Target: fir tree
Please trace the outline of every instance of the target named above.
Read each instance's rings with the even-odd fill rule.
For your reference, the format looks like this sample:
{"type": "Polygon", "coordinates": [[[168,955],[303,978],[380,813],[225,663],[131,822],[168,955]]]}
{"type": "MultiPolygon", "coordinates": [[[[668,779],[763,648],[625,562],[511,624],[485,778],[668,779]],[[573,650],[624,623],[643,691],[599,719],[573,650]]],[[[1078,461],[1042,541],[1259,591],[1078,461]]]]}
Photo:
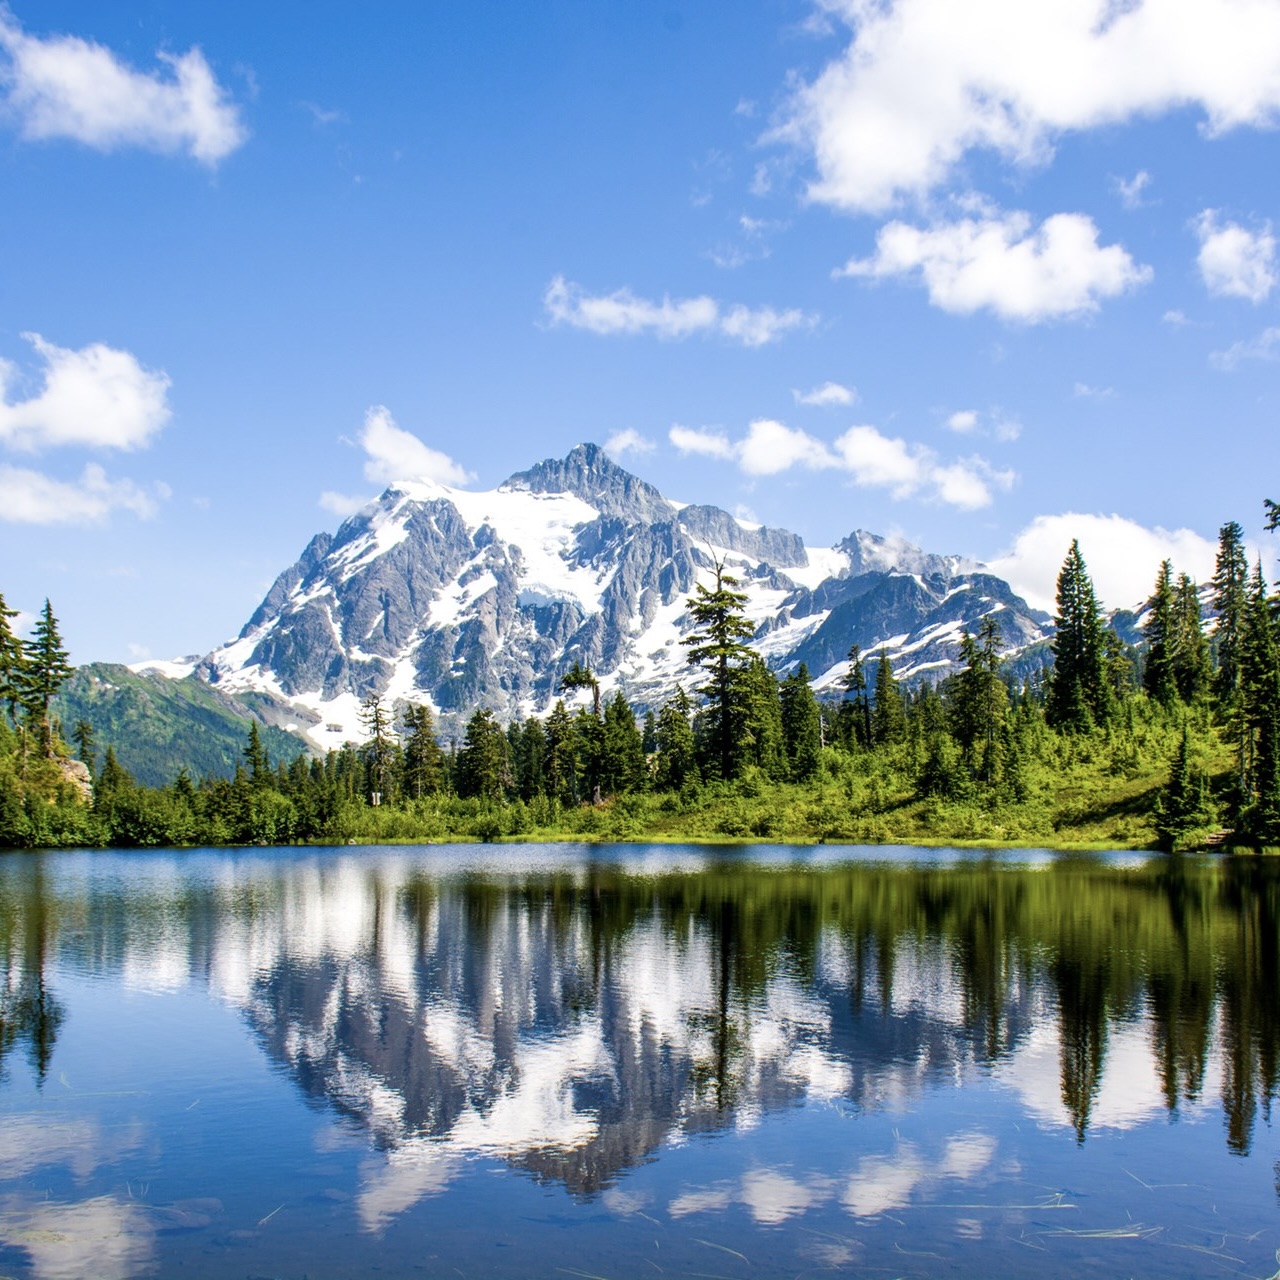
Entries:
{"type": "Polygon", "coordinates": [[[38,714],[43,750],[46,755],[52,755],[53,736],[49,716],[49,703],[74,671],[68,660],[69,654],[62,646],[57,621],[52,612],[50,602],[46,599],[43,609],[35,625],[32,638],[25,646],[25,662],[22,677],[24,700],[34,713],[38,714]]]}
{"type": "Polygon", "coordinates": [[[678,791],[698,777],[694,737],[690,722],[691,704],[683,689],[678,685],[675,694],[659,709],[656,732],[658,760],[656,781],[660,789],[678,791]]]}
{"type": "Polygon", "coordinates": [[[1240,683],[1240,652],[1247,608],[1249,575],[1242,527],[1233,521],[1221,526],[1213,584],[1213,607],[1217,617],[1214,634],[1213,655],[1215,667],[1214,690],[1222,704],[1232,703],[1238,694],[1240,683]]]}
{"type": "Polygon", "coordinates": [[[855,642],[847,653],[849,666],[843,682],[847,697],[842,706],[842,718],[849,721],[850,731],[846,736],[846,745],[870,748],[872,741],[872,720],[866,673],[859,646],[855,642]]]}
{"type": "Polygon", "coordinates": [[[687,663],[701,667],[709,681],[699,690],[709,703],[714,736],[714,755],[721,778],[730,779],[738,772],[739,673],[752,656],[745,642],[754,632],[743,611],[748,596],[733,589],[739,585],[736,579],[725,572],[723,562],[717,559],[714,563],[715,587],[710,590],[701,583],[695,584],[695,595],[688,600],[687,608],[695,628],[681,643],[689,647],[687,663]]]}
{"type": "Polygon", "coordinates": [[[391,737],[392,723],[381,696],[377,694],[369,694],[362,702],[360,712],[361,723],[367,736],[362,753],[365,761],[368,781],[367,790],[371,804],[379,805],[388,789],[388,770],[394,754],[391,737]]]}
{"type": "Polygon", "coordinates": [[[12,631],[11,620],[17,616],[17,610],[9,609],[0,594],[0,700],[6,704],[10,723],[16,726],[18,722],[18,711],[23,698],[26,663],[25,649],[21,639],[12,631]]]}
{"type": "Polygon", "coordinates": [[[780,689],[781,719],[785,755],[791,780],[801,782],[809,780],[817,772],[822,744],[822,731],[820,711],[810,685],[807,664],[801,663],[797,669],[783,681],[780,689]]]}
{"type": "Polygon", "coordinates": [[[779,685],[775,675],[758,655],[752,654],[744,666],[738,670],[735,682],[735,691],[738,703],[735,719],[737,734],[735,749],[739,767],[753,765],[775,781],[783,781],[788,775],[788,769],[779,685]]]}
{"type": "Polygon", "coordinates": [[[85,764],[91,776],[96,772],[97,765],[96,738],[95,732],[91,723],[82,718],[78,720],[72,732],[72,738],[77,750],[77,758],[85,764]]]}
{"type": "Polygon", "coordinates": [[[872,735],[876,747],[892,745],[902,740],[906,731],[906,715],[899,686],[893,674],[891,662],[887,649],[881,649],[876,668],[872,722],[872,735]]]}
{"type": "Polygon", "coordinates": [[[648,778],[642,740],[633,711],[619,690],[605,707],[603,726],[603,757],[601,775],[603,789],[612,794],[641,791],[646,788],[648,778]]]}
{"type": "Polygon", "coordinates": [[[1155,825],[1163,849],[1171,851],[1178,847],[1190,833],[1202,825],[1205,817],[1201,787],[1191,768],[1188,729],[1184,726],[1170,768],[1170,780],[1157,806],[1155,825]]]}
{"type": "Polygon", "coordinates": [[[1208,648],[1203,632],[1198,587],[1186,573],[1181,573],[1174,589],[1173,614],[1172,673],[1179,697],[1186,703],[1193,702],[1208,689],[1211,679],[1208,648]]]}
{"type": "Polygon", "coordinates": [[[434,721],[430,708],[425,705],[411,703],[404,710],[402,724],[404,736],[403,762],[405,792],[415,800],[441,791],[442,780],[443,754],[435,736],[434,721]]]}
{"type": "Polygon", "coordinates": [[[1109,719],[1112,705],[1111,692],[1106,678],[1103,635],[1095,592],[1077,541],[1073,540],[1057,581],[1056,631],[1052,644],[1055,660],[1046,695],[1045,718],[1051,726],[1069,732],[1082,732],[1109,719]]]}
{"type": "Polygon", "coordinates": [[[546,721],[547,748],[545,768],[547,792],[567,804],[576,804],[578,800],[577,781],[577,744],[573,721],[562,700],[558,701],[546,721]]]}
{"type": "Polygon", "coordinates": [[[977,637],[972,637],[966,629],[962,635],[960,655],[964,667],[951,684],[950,715],[953,731],[973,775],[989,783],[996,781],[998,748],[1008,703],[1007,691],[999,676],[1001,639],[999,623],[994,616],[988,615],[981,620],[977,637]]]}
{"type": "Polygon", "coordinates": [[[490,802],[500,801],[509,782],[507,740],[492,711],[483,708],[477,710],[468,722],[463,745],[458,754],[458,794],[464,797],[476,797],[490,802]]]}
{"type": "Polygon", "coordinates": [[[1175,676],[1175,610],[1171,563],[1167,558],[1160,565],[1152,595],[1146,602],[1147,619],[1142,628],[1147,647],[1143,676],[1144,687],[1149,697],[1167,708],[1179,699],[1178,688],[1175,676]]]}
{"type": "Polygon", "coordinates": [[[601,804],[602,780],[601,776],[604,748],[600,688],[598,681],[591,669],[576,661],[573,667],[560,678],[560,690],[567,691],[589,688],[592,694],[592,710],[590,720],[582,713],[578,718],[577,731],[579,763],[585,768],[593,804],[601,804]]]}

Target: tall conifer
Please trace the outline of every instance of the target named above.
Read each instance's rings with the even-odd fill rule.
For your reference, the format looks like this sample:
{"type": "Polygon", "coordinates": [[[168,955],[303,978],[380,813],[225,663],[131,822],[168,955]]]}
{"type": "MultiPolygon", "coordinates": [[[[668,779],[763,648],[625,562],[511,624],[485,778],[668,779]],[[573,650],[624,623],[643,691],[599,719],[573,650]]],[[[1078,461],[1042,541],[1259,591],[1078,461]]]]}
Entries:
{"type": "Polygon", "coordinates": [[[1055,664],[1048,683],[1045,708],[1046,721],[1053,727],[1070,732],[1084,731],[1109,719],[1112,705],[1110,688],[1106,678],[1104,639],[1095,592],[1077,541],[1073,541],[1057,580],[1057,605],[1056,630],[1052,645],[1055,655],[1055,664]]]}

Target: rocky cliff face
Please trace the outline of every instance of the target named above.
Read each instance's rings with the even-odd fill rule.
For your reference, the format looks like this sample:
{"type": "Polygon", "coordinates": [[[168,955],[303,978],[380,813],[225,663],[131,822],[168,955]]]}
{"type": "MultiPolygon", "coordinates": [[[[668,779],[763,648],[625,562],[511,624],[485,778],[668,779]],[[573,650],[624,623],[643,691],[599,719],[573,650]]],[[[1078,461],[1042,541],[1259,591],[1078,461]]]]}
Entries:
{"type": "Polygon", "coordinates": [[[294,707],[316,746],[329,747],[359,736],[358,705],[367,694],[430,703],[450,731],[481,705],[503,718],[544,712],[556,697],[559,679],[576,661],[591,667],[607,691],[618,687],[639,708],[654,706],[691,677],[680,641],[688,630],[684,604],[700,577],[708,581],[714,560],[723,560],[747,593],[759,651],[779,672],[806,661],[818,689],[837,685],[853,642],[869,652],[887,646],[900,677],[942,676],[953,666],[963,628],[994,612],[1011,648],[1040,640],[1046,620],[979,565],[857,531],[833,549],[809,549],[796,534],[745,523],[712,506],[677,506],[593,445],[581,445],[562,460],[546,460],[490,492],[461,491],[421,480],[394,485],[332,535],[317,534],[296,563],[280,575],[237,639],[211,653],[198,667],[205,679],[229,691],[265,693],[294,707]]]}

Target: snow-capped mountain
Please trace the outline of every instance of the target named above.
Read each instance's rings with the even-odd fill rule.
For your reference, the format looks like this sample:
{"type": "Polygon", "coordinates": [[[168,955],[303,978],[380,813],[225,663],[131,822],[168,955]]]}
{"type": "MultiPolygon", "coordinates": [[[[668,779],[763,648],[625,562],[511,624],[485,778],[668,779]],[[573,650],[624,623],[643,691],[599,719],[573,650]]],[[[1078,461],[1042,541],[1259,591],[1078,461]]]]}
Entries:
{"type": "Polygon", "coordinates": [[[695,684],[681,640],[689,631],[685,603],[697,581],[710,582],[713,559],[720,559],[742,583],[759,653],[779,672],[806,661],[817,689],[834,687],[845,673],[851,643],[869,653],[887,646],[899,677],[942,676],[953,666],[963,628],[994,612],[1010,650],[1040,640],[1048,620],[980,565],[858,530],[832,549],[807,548],[797,535],[737,519],[714,507],[675,503],[612,461],[599,447],[585,443],[561,460],[547,460],[484,493],[417,480],[393,485],[336,531],[314,536],[297,563],[280,575],[238,638],[213,651],[196,667],[199,675],[228,692],[263,694],[283,703],[313,743],[324,749],[361,736],[357,710],[367,694],[428,703],[452,731],[479,706],[491,707],[501,719],[545,712],[557,695],[558,679],[577,661],[591,667],[607,693],[618,687],[639,709],[657,705],[681,682],[695,684]]]}

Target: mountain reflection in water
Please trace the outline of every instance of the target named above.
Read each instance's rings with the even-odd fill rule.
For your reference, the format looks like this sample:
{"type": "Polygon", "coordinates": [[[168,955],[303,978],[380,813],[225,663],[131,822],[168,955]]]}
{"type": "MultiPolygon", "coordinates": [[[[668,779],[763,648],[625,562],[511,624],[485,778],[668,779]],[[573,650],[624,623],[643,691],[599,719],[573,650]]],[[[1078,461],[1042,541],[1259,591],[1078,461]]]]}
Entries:
{"type": "MultiPolygon", "coordinates": [[[[1247,1154],[1259,1113],[1275,1098],[1280,1067],[1280,866],[1257,860],[1115,862],[1082,856],[1014,866],[998,859],[919,863],[810,861],[802,864],[723,854],[651,853],[634,861],[569,848],[548,856],[513,847],[481,858],[384,850],[332,853],[15,857],[0,872],[0,1068],[21,1051],[44,1073],[64,1017],[52,973],[57,968],[151,990],[202,985],[241,1008],[264,1050],[312,1101],[340,1113],[384,1154],[358,1195],[360,1223],[371,1230],[450,1183],[467,1159],[482,1152],[589,1197],[666,1146],[703,1131],[753,1126],[766,1113],[817,1099],[844,1113],[902,1106],[926,1090],[987,1073],[1039,1123],[1080,1144],[1101,1128],[1123,1129],[1163,1113],[1221,1105],[1228,1148],[1247,1154]]],[[[897,1183],[926,1176],[907,1151],[892,1170],[868,1163],[844,1194],[851,1212],[883,1210],[897,1183]]],[[[989,1138],[958,1134],[939,1158],[941,1169],[981,1167],[991,1157],[989,1138]]],[[[800,1183],[754,1187],[766,1201],[806,1194],[800,1183]]]]}

